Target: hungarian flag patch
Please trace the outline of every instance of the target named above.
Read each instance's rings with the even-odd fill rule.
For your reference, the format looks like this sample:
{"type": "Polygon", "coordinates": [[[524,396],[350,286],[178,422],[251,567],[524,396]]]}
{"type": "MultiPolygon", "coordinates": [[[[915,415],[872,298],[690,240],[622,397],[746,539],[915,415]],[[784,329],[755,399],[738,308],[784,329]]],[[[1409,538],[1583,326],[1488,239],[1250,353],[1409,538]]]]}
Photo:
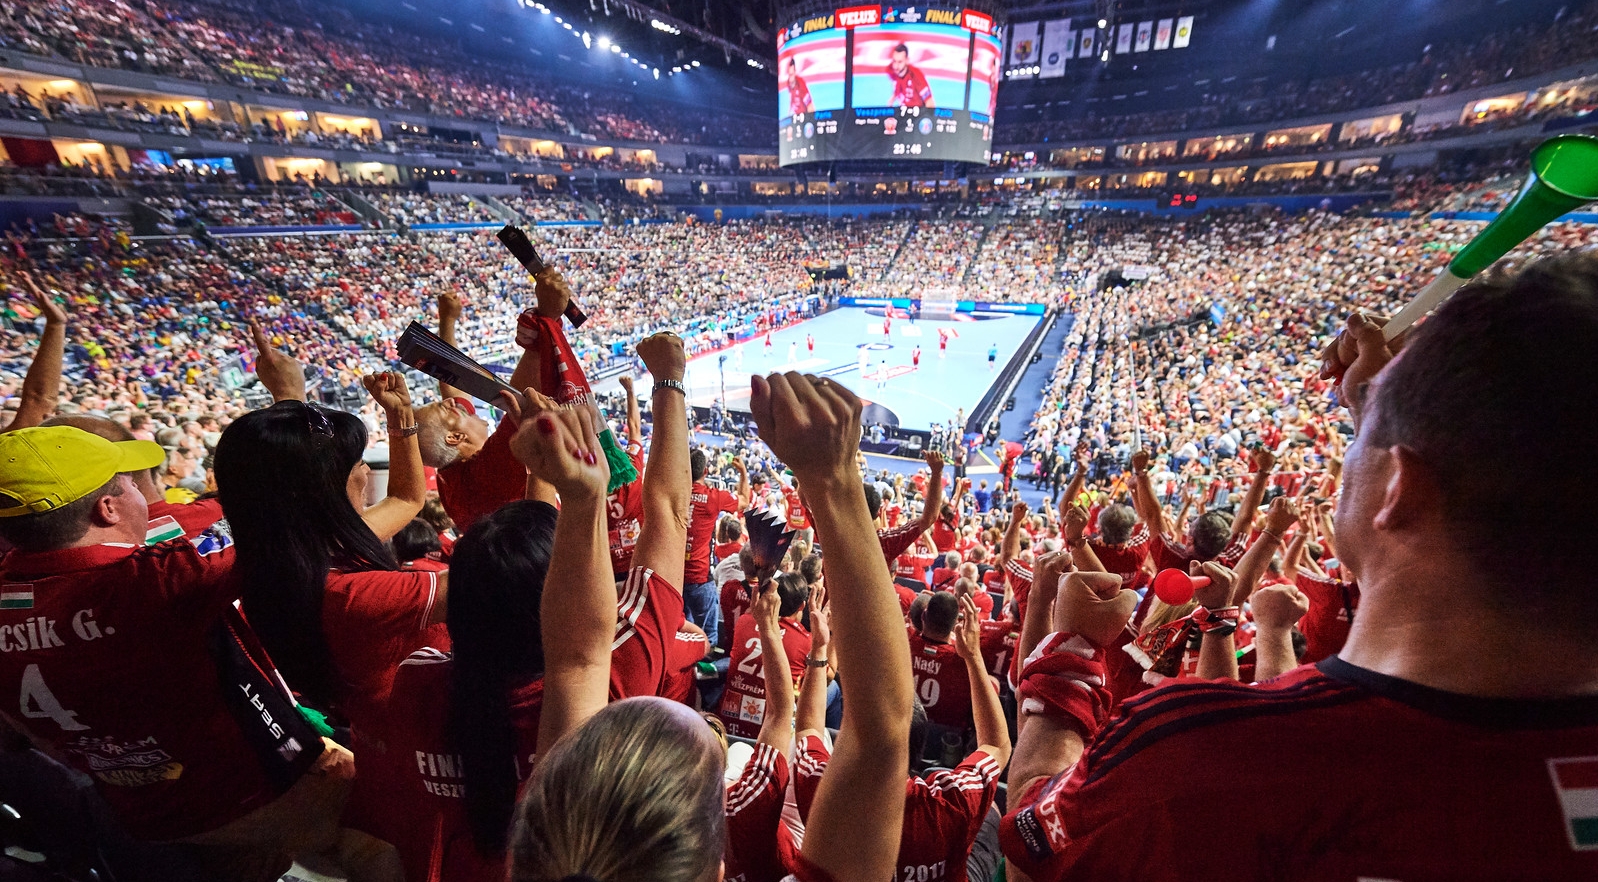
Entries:
{"type": "Polygon", "coordinates": [[[0,586],[0,609],[31,609],[34,605],[33,587],[31,583],[7,583],[0,586]]]}
{"type": "Polygon", "coordinates": [[[1598,850],[1598,756],[1591,757],[1550,759],[1548,763],[1564,814],[1572,848],[1579,851],[1598,850]]]}

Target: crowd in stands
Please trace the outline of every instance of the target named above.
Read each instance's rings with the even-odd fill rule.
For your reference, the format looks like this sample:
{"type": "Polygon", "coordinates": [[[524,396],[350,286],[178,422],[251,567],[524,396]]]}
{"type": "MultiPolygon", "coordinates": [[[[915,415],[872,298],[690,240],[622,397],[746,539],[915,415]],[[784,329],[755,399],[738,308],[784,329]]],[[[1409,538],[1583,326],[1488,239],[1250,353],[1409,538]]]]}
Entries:
{"type": "Polygon", "coordinates": [[[237,195],[223,191],[209,193],[190,191],[165,195],[150,195],[143,198],[145,203],[169,212],[175,224],[181,227],[195,222],[217,227],[345,225],[358,223],[358,219],[354,212],[332,195],[320,189],[286,186],[237,195]]]}
{"type": "Polygon", "coordinates": [[[1009,300],[1017,292],[1026,292],[1026,297],[1057,303],[1066,292],[1057,273],[1059,224],[1036,219],[1000,223],[989,232],[972,264],[964,286],[969,293],[968,299],[993,302],[1009,300]]]}
{"type": "Polygon", "coordinates": [[[8,835],[39,846],[5,854],[83,878],[278,879],[296,860],[353,879],[950,880],[1025,879],[1270,877],[1285,864],[1308,875],[1587,878],[1598,865],[1561,793],[1587,789],[1598,722],[1598,616],[1579,551],[1596,467],[1582,449],[1598,383],[1598,227],[1552,225],[1408,333],[1399,358],[1377,323],[1478,227],[1328,214],[1210,213],[1176,220],[1107,212],[997,225],[993,258],[1056,248],[1072,279],[1072,329],[1028,438],[1048,500],[1022,503],[1010,453],[995,482],[954,477],[939,453],[904,475],[863,467],[861,401],[829,379],[793,374],[751,378],[750,405],[759,440],[694,436],[682,397],[693,326],[781,303],[807,257],[874,241],[856,225],[795,221],[560,229],[542,241],[563,259],[531,283],[480,234],[132,241],[114,224],[56,218],[80,242],[14,237],[6,254],[0,470],[0,687],[22,696],[0,752],[8,835]],[[454,388],[421,388],[351,352],[432,305],[444,338],[510,337],[513,368],[493,426],[454,388]],[[561,315],[574,297],[639,360],[621,401],[601,412],[561,315]],[[342,374],[367,397],[358,414],[312,403],[317,372],[342,374]],[[261,400],[241,402],[205,366],[219,352],[256,377],[261,400]],[[362,455],[373,437],[387,439],[387,490],[375,491],[362,455]],[[1218,804],[1249,793],[1251,836],[1218,804]],[[1105,272],[1137,265],[1146,280],[1101,286],[1105,272]]]}
{"type": "Polygon", "coordinates": [[[438,195],[380,190],[367,192],[366,197],[384,214],[403,225],[451,223],[487,223],[501,220],[500,216],[482,201],[463,194],[438,195]]]}
{"type": "Polygon", "coordinates": [[[526,193],[517,196],[497,197],[499,201],[528,222],[547,221],[578,220],[584,219],[583,209],[575,197],[557,193],[531,195],[526,193]]]}
{"type": "MultiPolygon", "coordinates": [[[[1116,114],[1063,106],[1047,111],[1063,115],[1055,119],[1027,119],[1021,114],[1000,114],[996,143],[1016,144],[1200,130],[1223,126],[1260,123],[1375,106],[1447,94],[1555,70],[1593,58],[1593,29],[1598,26],[1598,5],[1589,1],[1572,8],[1552,23],[1487,33],[1471,42],[1438,43],[1418,60],[1346,74],[1311,79],[1281,75],[1279,71],[1253,79],[1247,87],[1208,92],[1179,109],[1116,114]]],[[[1560,108],[1561,113],[1578,113],[1590,96],[1560,108]]],[[[1542,116],[1547,108],[1523,109],[1528,117],[1542,116]]]]}
{"type": "Polygon", "coordinates": [[[935,300],[955,300],[968,266],[976,253],[985,233],[984,224],[971,220],[923,220],[917,222],[899,249],[899,258],[883,275],[879,288],[882,293],[866,296],[917,296],[935,300]]]}
{"type": "Polygon", "coordinates": [[[565,135],[584,133],[635,141],[726,144],[767,144],[776,132],[768,120],[641,100],[629,93],[577,87],[506,61],[491,62],[446,40],[419,37],[383,26],[360,22],[341,9],[297,3],[258,4],[244,0],[192,3],[181,0],[116,0],[106,3],[28,1],[11,6],[0,20],[0,46],[105,67],[120,67],[207,82],[220,82],[346,104],[428,112],[439,115],[525,126],[565,135]]]}

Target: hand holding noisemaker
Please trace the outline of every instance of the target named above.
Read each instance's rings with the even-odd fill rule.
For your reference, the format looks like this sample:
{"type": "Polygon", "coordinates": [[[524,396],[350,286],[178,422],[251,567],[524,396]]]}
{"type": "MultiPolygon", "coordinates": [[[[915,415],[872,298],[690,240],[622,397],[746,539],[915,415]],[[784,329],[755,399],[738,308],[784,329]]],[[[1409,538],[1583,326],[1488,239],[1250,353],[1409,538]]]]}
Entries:
{"type": "MultiPolygon", "coordinates": [[[[547,268],[526,233],[513,225],[508,224],[495,235],[498,239],[524,267],[531,275],[535,276],[547,268]]],[[[568,304],[563,313],[575,328],[579,328],[586,322],[587,316],[573,299],[568,304]]]]}

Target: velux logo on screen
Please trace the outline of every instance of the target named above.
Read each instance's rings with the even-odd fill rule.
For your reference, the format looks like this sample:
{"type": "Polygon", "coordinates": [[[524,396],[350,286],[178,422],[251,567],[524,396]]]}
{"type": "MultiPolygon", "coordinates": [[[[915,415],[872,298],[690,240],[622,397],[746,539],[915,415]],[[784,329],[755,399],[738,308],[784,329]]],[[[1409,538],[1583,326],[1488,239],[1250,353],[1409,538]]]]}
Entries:
{"type": "Polygon", "coordinates": [[[836,9],[836,26],[840,28],[851,28],[876,25],[880,23],[881,17],[881,5],[870,5],[836,9]]]}
{"type": "Polygon", "coordinates": [[[991,34],[993,30],[993,19],[986,14],[972,10],[967,9],[962,12],[962,24],[966,29],[983,34],[991,34]]]}

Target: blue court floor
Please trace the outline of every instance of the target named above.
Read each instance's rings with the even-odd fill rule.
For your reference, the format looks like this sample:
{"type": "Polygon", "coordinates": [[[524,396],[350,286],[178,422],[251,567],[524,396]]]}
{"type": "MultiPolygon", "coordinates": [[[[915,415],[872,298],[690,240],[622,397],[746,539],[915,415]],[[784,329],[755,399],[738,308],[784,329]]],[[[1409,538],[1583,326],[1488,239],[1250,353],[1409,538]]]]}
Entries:
{"type": "Polygon", "coordinates": [[[882,405],[903,428],[924,429],[953,419],[960,408],[968,416],[1042,317],[993,314],[962,316],[960,321],[894,318],[888,337],[884,335],[882,310],[846,307],[773,333],[769,348],[759,336],[732,348],[696,358],[688,364],[685,379],[689,402],[708,407],[721,395],[723,376],[728,404],[732,410],[747,410],[750,375],[782,371],[797,371],[827,376],[851,389],[869,404],[882,405]],[[939,357],[939,328],[954,330],[944,357],[939,357]],[[997,347],[997,359],[991,371],[987,358],[990,347],[997,347]],[[915,348],[921,348],[919,367],[913,365],[915,348]],[[814,340],[814,350],[809,349],[807,337],[814,340]]]}

